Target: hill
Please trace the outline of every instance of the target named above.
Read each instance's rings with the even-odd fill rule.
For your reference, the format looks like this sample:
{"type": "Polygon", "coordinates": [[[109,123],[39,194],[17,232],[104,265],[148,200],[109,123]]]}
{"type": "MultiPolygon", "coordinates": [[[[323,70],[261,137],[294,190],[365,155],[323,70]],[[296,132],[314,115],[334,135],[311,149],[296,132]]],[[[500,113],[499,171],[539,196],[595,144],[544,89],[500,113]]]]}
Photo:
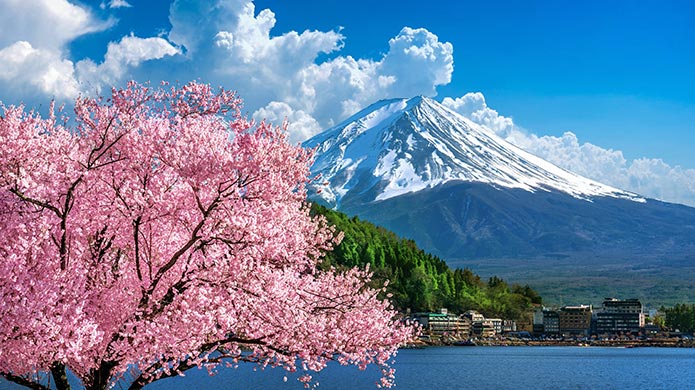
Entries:
{"type": "Polygon", "coordinates": [[[313,203],[311,212],[323,215],[329,223],[344,233],[343,241],[331,252],[326,254],[323,267],[365,267],[367,264],[374,273],[374,286],[381,286],[388,279],[387,293],[392,294],[391,300],[395,307],[402,311],[435,311],[443,308],[459,313],[472,309],[480,312],[489,317],[499,317],[521,321],[529,321],[533,304],[541,304],[541,297],[527,285],[511,285],[494,275],[485,282],[468,268],[451,269],[443,260],[424,251],[417,246],[414,241],[400,238],[389,230],[313,203]]]}

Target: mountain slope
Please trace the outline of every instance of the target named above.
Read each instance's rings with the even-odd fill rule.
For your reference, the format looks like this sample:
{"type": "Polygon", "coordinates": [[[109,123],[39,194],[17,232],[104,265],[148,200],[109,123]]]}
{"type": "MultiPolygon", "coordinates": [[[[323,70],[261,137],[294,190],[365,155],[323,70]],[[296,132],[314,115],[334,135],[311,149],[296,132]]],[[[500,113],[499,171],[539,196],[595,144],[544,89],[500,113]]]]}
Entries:
{"type": "Polygon", "coordinates": [[[390,228],[396,233],[413,239],[421,246],[446,259],[465,259],[507,257],[514,258],[544,256],[567,256],[580,253],[598,254],[605,257],[630,259],[647,256],[681,256],[695,252],[695,208],[649,200],[644,204],[611,197],[596,197],[589,201],[568,196],[560,192],[533,192],[517,189],[497,189],[483,183],[465,182],[451,182],[446,184],[376,202],[346,207],[343,211],[390,228]]]}
{"type": "MultiPolygon", "coordinates": [[[[378,102],[345,121],[305,142],[305,146],[316,148],[317,154],[311,171],[323,177],[310,194],[313,200],[385,227],[404,237],[412,239],[423,249],[445,259],[452,266],[472,266],[482,275],[498,275],[512,281],[552,281],[558,286],[577,285],[577,276],[592,274],[605,288],[596,294],[616,294],[612,286],[641,284],[647,294],[666,294],[663,284],[668,280],[671,296],[681,299],[695,299],[692,281],[695,276],[695,208],[661,202],[610,187],[561,169],[504,141],[485,128],[475,124],[430,99],[420,97],[411,99],[397,99],[378,102]]],[[[545,296],[551,296],[540,285],[536,285],[545,296]]]]}

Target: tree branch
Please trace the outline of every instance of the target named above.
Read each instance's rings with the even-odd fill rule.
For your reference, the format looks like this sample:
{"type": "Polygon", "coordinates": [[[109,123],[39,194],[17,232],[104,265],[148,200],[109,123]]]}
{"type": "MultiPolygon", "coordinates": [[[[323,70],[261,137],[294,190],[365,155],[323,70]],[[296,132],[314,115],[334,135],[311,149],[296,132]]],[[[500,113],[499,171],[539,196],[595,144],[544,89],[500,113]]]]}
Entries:
{"type": "Polygon", "coordinates": [[[139,230],[141,221],[141,216],[138,216],[133,222],[134,231],[133,234],[135,254],[134,255],[135,258],[136,272],[138,279],[141,283],[141,287],[143,282],[140,263],[140,253],[139,236],[140,234],[139,230]]]}
{"type": "MultiPolygon", "coordinates": [[[[131,385],[128,390],[138,390],[155,380],[151,374],[162,369],[167,365],[175,365],[175,368],[156,376],[156,380],[176,376],[186,371],[199,366],[199,363],[194,363],[198,358],[193,356],[181,361],[175,361],[174,359],[162,360],[144,369],[131,385]]],[[[234,335],[231,335],[224,339],[204,344],[199,348],[201,355],[208,354],[218,351],[221,346],[234,342],[236,343],[250,345],[262,345],[280,354],[290,357],[293,353],[289,351],[271,346],[264,342],[263,338],[249,339],[241,338],[234,335]]],[[[224,359],[228,359],[235,358],[239,360],[250,362],[259,362],[260,360],[249,357],[247,358],[242,355],[231,355],[220,351],[220,355],[212,358],[205,359],[205,363],[219,363],[224,359]]]]}
{"type": "MultiPolygon", "coordinates": [[[[160,268],[153,279],[150,286],[143,297],[139,305],[142,310],[149,303],[149,296],[151,295],[166,272],[173,267],[177,262],[200,238],[198,234],[205,224],[209,215],[217,206],[220,200],[218,196],[207,208],[201,208],[202,218],[191,233],[190,239],[177,252],[173,254],[169,261],[160,268]]],[[[200,207],[202,205],[198,202],[200,207]]]]}
{"type": "Polygon", "coordinates": [[[62,218],[62,214],[60,210],[46,201],[42,201],[35,199],[31,198],[27,196],[17,188],[10,188],[10,192],[16,195],[19,199],[23,201],[49,210],[53,212],[60,218],[62,218]]]}
{"type": "Polygon", "coordinates": [[[0,372],[0,376],[4,377],[8,381],[15,383],[33,390],[50,390],[50,388],[39,383],[30,380],[22,376],[20,376],[9,373],[0,372]]]}
{"type": "Polygon", "coordinates": [[[67,217],[74,204],[74,192],[77,187],[83,180],[83,176],[81,174],[80,177],[72,183],[66,194],[63,211],[61,214],[61,225],[60,223],[62,234],[59,250],[60,254],[60,264],[61,270],[67,270],[67,264],[68,247],[67,242],[67,217]]]}
{"type": "MultiPolygon", "coordinates": [[[[87,164],[86,168],[89,169],[95,168],[106,165],[109,163],[104,163],[97,165],[96,162],[108,152],[126,133],[124,133],[116,137],[109,145],[105,147],[106,143],[107,135],[109,131],[113,125],[117,115],[112,115],[109,119],[109,121],[101,137],[101,144],[97,146],[91,150],[87,160],[87,164]],[[98,153],[95,158],[94,154],[98,153]]],[[[91,126],[96,130],[96,123],[91,126]]]]}
{"type": "Polygon", "coordinates": [[[188,284],[190,280],[183,279],[183,276],[178,282],[169,287],[166,293],[159,302],[153,305],[152,309],[143,315],[144,318],[150,319],[163,311],[166,307],[172,303],[176,295],[184,293],[188,288],[188,284]]]}

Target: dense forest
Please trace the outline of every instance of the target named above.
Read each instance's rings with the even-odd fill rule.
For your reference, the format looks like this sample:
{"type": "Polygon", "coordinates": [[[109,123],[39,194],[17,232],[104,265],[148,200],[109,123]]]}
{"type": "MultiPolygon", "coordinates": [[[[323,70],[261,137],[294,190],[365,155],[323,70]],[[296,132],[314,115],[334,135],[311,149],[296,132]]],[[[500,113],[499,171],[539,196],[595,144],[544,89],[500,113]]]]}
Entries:
{"type": "Polygon", "coordinates": [[[673,307],[667,308],[662,307],[660,310],[665,313],[665,326],[671,329],[677,329],[683,332],[692,334],[695,330],[695,304],[678,304],[673,307]]]}
{"type": "Polygon", "coordinates": [[[467,310],[476,310],[488,317],[498,317],[525,322],[530,321],[533,304],[541,304],[541,298],[530,286],[508,285],[504,280],[493,276],[486,282],[468,268],[451,270],[444,261],[418,248],[414,241],[400,238],[390,231],[365,221],[313,204],[312,212],[325,216],[329,223],[345,234],[340,245],[327,255],[323,263],[323,267],[363,267],[369,265],[374,274],[374,285],[381,285],[388,279],[387,293],[392,294],[393,306],[402,311],[434,311],[445,308],[454,313],[462,313],[467,310]]]}

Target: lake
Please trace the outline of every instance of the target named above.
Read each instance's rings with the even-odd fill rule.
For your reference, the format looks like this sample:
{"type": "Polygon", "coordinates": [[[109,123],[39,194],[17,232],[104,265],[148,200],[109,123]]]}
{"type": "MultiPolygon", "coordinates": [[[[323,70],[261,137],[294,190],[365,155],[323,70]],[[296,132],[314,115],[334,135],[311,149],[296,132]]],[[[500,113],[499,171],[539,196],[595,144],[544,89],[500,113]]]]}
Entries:
{"type": "MultiPolygon", "coordinates": [[[[692,389],[695,385],[695,349],[660,348],[544,347],[431,347],[423,349],[412,349],[402,350],[396,355],[396,389],[635,389],[639,388],[656,389],[692,389]]],[[[217,390],[240,389],[303,389],[296,376],[288,375],[287,383],[282,380],[286,373],[280,369],[253,370],[254,366],[241,364],[238,369],[222,369],[216,377],[209,377],[204,370],[189,370],[186,377],[169,378],[147,386],[146,390],[163,390],[206,389],[217,390]]],[[[373,367],[363,372],[355,368],[330,365],[327,369],[315,375],[319,382],[318,389],[374,389],[380,374],[373,367]]],[[[0,382],[0,389],[15,389],[6,383],[0,382]]]]}
{"type": "MultiPolygon", "coordinates": [[[[692,389],[695,385],[695,349],[657,348],[544,347],[429,347],[431,348],[401,350],[396,358],[396,389],[635,389],[639,388],[660,389],[692,389]]],[[[259,388],[296,389],[301,387],[294,377],[290,377],[287,383],[283,382],[284,370],[268,369],[263,372],[254,372],[248,367],[242,367],[236,371],[226,371],[213,378],[209,378],[202,372],[190,373],[188,378],[177,378],[148,386],[147,390],[164,389],[185,389],[193,382],[197,382],[197,387],[209,389],[236,389],[259,388]]],[[[379,377],[377,370],[373,369],[362,372],[353,367],[343,367],[335,365],[329,367],[317,375],[320,389],[352,389],[375,388],[374,383],[379,377]]]]}

